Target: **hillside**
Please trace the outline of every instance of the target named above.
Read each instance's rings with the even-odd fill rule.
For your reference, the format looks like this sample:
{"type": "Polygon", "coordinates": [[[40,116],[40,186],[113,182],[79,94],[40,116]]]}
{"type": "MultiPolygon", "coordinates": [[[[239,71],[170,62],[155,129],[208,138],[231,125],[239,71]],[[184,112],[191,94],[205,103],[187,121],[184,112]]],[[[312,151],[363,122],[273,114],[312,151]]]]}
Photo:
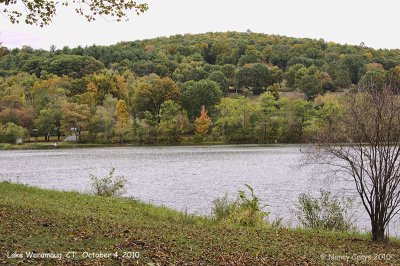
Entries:
{"type": "MultiPolygon", "coordinates": [[[[42,71],[59,75],[84,76],[102,68],[114,69],[119,71],[129,69],[141,76],[155,73],[161,76],[172,76],[176,69],[180,69],[184,63],[195,64],[207,72],[214,65],[233,65],[237,67],[253,63],[265,63],[278,67],[285,72],[292,66],[301,64],[307,67],[315,66],[329,74],[336,85],[348,85],[339,81],[342,80],[356,84],[368,68],[368,64],[379,64],[375,67],[391,70],[400,64],[400,50],[377,50],[362,46],[346,45],[320,40],[293,38],[283,36],[249,33],[229,32],[225,33],[190,34],[128,42],[123,42],[109,46],[95,46],[70,48],[66,47],[59,49],[50,46],[50,51],[40,50],[35,50],[29,47],[9,50],[5,47],[1,47],[0,60],[0,68],[2,76],[12,75],[22,71],[35,74],[39,77],[42,71]],[[76,61],[80,64],[68,64],[76,61]]],[[[186,77],[182,79],[175,74],[176,81],[184,81],[186,77]]]]}

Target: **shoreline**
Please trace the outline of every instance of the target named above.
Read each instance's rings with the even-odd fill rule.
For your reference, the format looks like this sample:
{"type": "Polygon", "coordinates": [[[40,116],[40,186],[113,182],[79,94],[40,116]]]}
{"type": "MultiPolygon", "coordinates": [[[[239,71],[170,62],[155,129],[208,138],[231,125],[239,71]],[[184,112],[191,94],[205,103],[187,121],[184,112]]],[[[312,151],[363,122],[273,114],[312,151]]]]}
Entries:
{"type": "Polygon", "coordinates": [[[234,143],[214,142],[194,143],[196,142],[184,143],[180,143],[170,144],[166,143],[152,144],[141,144],[137,143],[117,144],[107,144],[85,143],[56,142],[38,142],[34,143],[28,142],[30,143],[18,144],[10,144],[0,143],[0,151],[15,150],[35,150],[68,149],[95,148],[111,148],[134,147],[192,147],[215,146],[244,146],[267,147],[286,147],[305,146],[310,144],[302,143],[280,143],[268,144],[246,143],[234,143]]]}

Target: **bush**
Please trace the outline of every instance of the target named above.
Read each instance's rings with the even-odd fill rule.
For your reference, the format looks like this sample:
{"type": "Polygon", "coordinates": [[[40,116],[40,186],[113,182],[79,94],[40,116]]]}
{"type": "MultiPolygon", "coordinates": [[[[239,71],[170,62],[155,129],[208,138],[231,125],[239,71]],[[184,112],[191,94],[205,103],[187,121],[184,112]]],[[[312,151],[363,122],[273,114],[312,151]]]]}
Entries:
{"type": "Polygon", "coordinates": [[[212,211],[214,218],[218,221],[228,220],[228,219],[235,211],[237,207],[237,202],[229,199],[228,194],[225,194],[223,197],[215,199],[213,202],[213,207],[212,211]]]}
{"type": "Polygon", "coordinates": [[[195,133],[195,134],[192,139],[193,142],[196,143],[201,143],[206,140],[206,137],[196,132],[195,133]]]}
{"type": "Polygon", "coordinates": [[[348,231],[354,229],[352,218],[350,212],[353,206],[353,199],[346,197],[331,196],[331,192],[321,189],[319,198],[311,196],[310,194],[300,194],[298,198],[298,202],[295,213],[298,221],[300,225],[306,228],[312,228],[328,230],[348,231]]]}
{"type": "Polygon", "coordinates": [[[91,177],[93,191],[95,195],[103,196],[108,197],[112,197],[119,196],[126,192],[126,188],[127,182],[126,178],[123,176],[118,176],[114,177],[115,169],[116,168],[112,168],[109,173],[109,174],[102,178],[99,178],[93,175],[90,175],[90,179],[91,177]]]}
{"type": "Polygon", "coordinates": [[[18,139],[23,139],[21,140],[28,138],[28,130],[23,127],[17,125],[11,122],[10,122],[5,125],[0,124],[0,142],[15,144],[16,144],[18,139]]]}
{"type": "Polygon", "coordinates": [[[228,195],[226,195],[213,201],[214,206],[212,210],[213,215],[216,221],[237,224],[244,226],[248,226],[253,227],[265,225],[265,221],[264,218],[270,213],[262,211],[266,205],[262,206],[260,204],[259,198],[254,194],[254,190],[250,185],[244,184],[250,191],[250,198],[246,195],[245,191],[239,191],[237,199],[233,201],[228,199],[228,195]]]}

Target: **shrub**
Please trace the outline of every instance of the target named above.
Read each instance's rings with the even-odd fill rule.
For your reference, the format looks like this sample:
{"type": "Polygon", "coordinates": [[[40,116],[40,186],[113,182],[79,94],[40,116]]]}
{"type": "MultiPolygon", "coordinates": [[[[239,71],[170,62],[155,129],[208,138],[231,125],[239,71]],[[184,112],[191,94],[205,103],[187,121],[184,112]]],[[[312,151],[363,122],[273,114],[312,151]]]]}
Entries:
{"type": "Polygon", "coordinates": [[[93,175],[90,175],[90,176],[92,183],[92,187],[95,195],[110,197],[113,197],[122,195],[126,190],[127,181],[125,177],[123,176],[114,176],[115,170],[115,168],[112,168],[108,174],[104,177],[103,178],[99,178],[93,175]]]}
{"type": "Polygon", "coordinates": [[[350,212],[353,206],[353,199],[346,197],[332,196],[331,192],[320,189],[320,197],[314,197],[309,194],[300,194],[298,198],[298,202],[295,213],[298,221],[300,225],[306,228],[317,228],[327,230],[347,231],[355,228],[354,227],[350,212]]]}
{"type": "Polygon", "coordinates": [[[214,218],[218,221],[228,220],[228,219],[236,210],[237,206],[237,202],[233,201],[228,198],[228,194],[225,194],[223,197],[215,199],[213,202],[213,207],[212,211],[214,218]]]}
{"type": "Polygon", "coordinates": [[[204,135],[198,134],[196,131],[195,134],[192,139],[193,142],[196,143],[202,143],[205,139],[206,141],[206,137],[204,135]]]}
{"type": "Polygon", "coordinates": [[[250,191],[250,197],[242,190],[238,192],[238,196],[236,200],[229,200],[228,196],[226,195],[213,201],[214,206],[212,212],[215,219],[219,222],[223,222],[237,224],[244,226],[248,226],[252,227],[261,226],[265,224],[264,218],[270,213],[262,211],[266,205],[262,206],[261,207],[259,198],[254,194],[254,190],[250,185],[244,184],[250,191]]]}
{"type": "Polygon", "coordinates": [[[29,136],[28,133],[27,129],[24,128],[11,122],[10,122],[5,125],[0,124],[0,142],[15,144],[15,142],[16,144],[18,139],[25,139],[29,136]]]}

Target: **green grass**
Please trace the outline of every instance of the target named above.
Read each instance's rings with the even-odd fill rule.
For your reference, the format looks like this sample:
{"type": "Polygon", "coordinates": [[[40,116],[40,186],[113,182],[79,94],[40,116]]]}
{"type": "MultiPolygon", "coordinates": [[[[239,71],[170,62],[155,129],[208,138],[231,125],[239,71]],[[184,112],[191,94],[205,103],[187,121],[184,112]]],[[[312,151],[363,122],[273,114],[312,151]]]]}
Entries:
{"type": "Polygon", "coordinates": [[[0,143],[0,150],[17,150],[38,149],[54,149],[73,148],[81,148],[98,147],[102,147],[115,146],[117,145],[97,144],[83,144],[79,143],[63,142],[26,142],[22,144],[16,144],[0,143]]]}
{"type": "Polygon", "coordinates": [[[197,145],[195,146],[204,145],[222,145],[225,143],[219,142],[208,142],[198,143],[190,142],[186,143],[170,144],[165,143],[155,144],[143,144],[133,143],[119,144],[115,143],[109,144],[85,143],[63,142],[27,142],[22,144],[14,144],[0,143],[0,150],[29,150],[33,149],[34,150],[39,149],[37,150],[44,149],[62,149],[85,148],[90,148],[113,147],[131,147],[150,146],[148,147],[155,146],[186,146],[197,145]],[[57,145],[53,144],[56,143],[57,145]]]}
{"type": "Polygon", "coordinates": [[[322,254],[347,255],[363,255],[390,254],[392,259],[385,261],[369,260],[365,263],[361,261],[351,261],[349,263],[374,265],[385,264],[400,265],[400,242],[394,241],[384,244],[377,244],[370,241],[366,235],[268,227],[262,228],[252,228],[218,225],[208,218],[186,215],[166,208],[158,207],[128,199],[114,198],[107,198],[71,192],[60,192],[35,188],[3,182],[0,187],[0,264],[14,265],[19,262],[25,264],[52,264],[105,265],[144,265],[151,263],[162,265],[245,265],[318,265],[347,264],[346,261],[334,261],[321,258],[322,254]],[[76,250],[77,256],[76,260],[63,257],[62,260],[18,259],[7,258],[7,253],[26,251],[64,253],[76,250]],[[119,257],[104,259],[84,259],[80,256],[85,252],[118,253],[119,257]],[[140,253],[140,259],[121,258],[123,251],[140,253]]]}
{"type": "MultiPolygon", "coordinates": [[[[245,143],[227,143],[220,141],[206,141],[201,143],[193,142],[185,142],[170,144],[166,143],[150,144],[141,144],[135,143],[115,144],[116,143],[108,144],[84,143],[65,142],[27,142],[22,144],[16,144],[0,143],[0,150],[35,150],[58,149],[64,149],[87,148],[93,148],[116,147],[156,147],[179,146],[199,146],[216,145],[220,146],[227,145],[248,145],[245,143]],[[53,144],[57,143],[57,145],[53,144]]],[[[281,143],[276,144],[248,144],[253,145],[269,147],[280,147],[302,145],[304,144],[281,143]]]]}

